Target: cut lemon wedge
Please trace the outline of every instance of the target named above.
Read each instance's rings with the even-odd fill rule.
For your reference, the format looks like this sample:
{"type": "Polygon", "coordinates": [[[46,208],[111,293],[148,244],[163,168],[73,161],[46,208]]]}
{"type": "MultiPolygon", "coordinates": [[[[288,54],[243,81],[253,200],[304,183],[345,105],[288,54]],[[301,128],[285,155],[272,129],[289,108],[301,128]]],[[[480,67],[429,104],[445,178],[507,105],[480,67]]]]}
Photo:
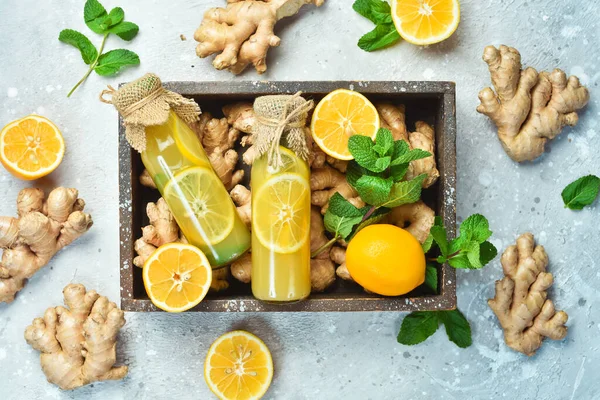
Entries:
{"type": "Polygon", "coordinates": [[[191,245],[179,243],[171,243],[159,247],[146,261],[143,268],[143,279],[147,294],[155,306],[165,311],[172,312],[183,312],[195,306],[203,300],[209,289],[212,279],[212,269],[206,257],[202,251],[191,245]]]}
{"type": "Polygon", "coordinates": [[[458,26],[460,21],[460,5],[458,0],[392,0],[392,17],[397,30],[402,38],[411,43],[418,45],[427,45],[440,42],[448,38],[454,33],[458,26]]]}
{"type": "Polygon", "coordinates": [[[368,136],[374,139],[380,124],[379,114],[371,102],[360,93],[344,89],[339,89],[330,93],[319,102],[314,111],[311,124],[311,131],[313,138],[319,147],[330,156],[342,160],[349,160],[353,158],[348,149],[348,140],[350,136],[358,134],[368,136]]]}
{"type": "Polygon", "coordinates": [[[19,120],[14,121],[5,126],[0,133],[0,161],[9,172],[20,179],[29,180],[37,179],[47,175],[56,169],[62,161],[65,151],[65,145],[63,137],[56,125],[46,118],[36,115],[30,115],[19,120]]]}
{"type": "Polygon", "coordinates": [[[286,254],[295,252],[308,241],[310,221],[305,220],[310,214],[303,209],[310,206],[310,191],[309,182],[299,174],[291,173],[284,173],[275,176],[265,182],[263,186],[257,189],[257,193],[252,202],[252,229],[263,246],[276,252],[286,254]]]}
{"type": "Polygon", "coordinates": [[[205,380],[211,391],[221,400],[260,400],[267,391],[271,383],[274,371],[272,358],[269,350],[262,340],[252,334],[245,331],[238,330],[227,333],[218,338],[211,346],[206,357],[204,372],[205,380]]]}
{"type": "Polygon", "coordinates": [[[186,159],[196,165],[206,166],[210,165],[208,158],[196,134],[182,120],[178,118],[174,112],[171,112],[169,116],[168,124],[174,135],[175,142],[178,149],[186,159]]]}
{"type": "Polygon", "coordinates": [[[177,221],[184,232],[201,232],[202,237],[196,238],[187,237],[190,241],[195,243],[199,242],[213,245],[219,243],[225,239],[233,229],[236,212],[226,191],[221,189],[222,183],[210,167],[197,166],[184,169],[179,172],[166,184],[163,195],[174,215],[184,216],[177,221]]]}

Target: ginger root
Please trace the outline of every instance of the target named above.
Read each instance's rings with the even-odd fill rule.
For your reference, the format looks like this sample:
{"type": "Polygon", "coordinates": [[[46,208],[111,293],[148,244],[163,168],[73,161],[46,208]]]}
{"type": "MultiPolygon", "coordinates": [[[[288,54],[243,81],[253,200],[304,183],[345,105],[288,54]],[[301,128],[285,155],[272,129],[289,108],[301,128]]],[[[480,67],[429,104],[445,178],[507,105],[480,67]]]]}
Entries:
{"type": "Polygon", "coordinates": [[[274,34],[275,23],[286,17],[293,16],[306,4],[322,5],[325,0],[271,0],[267,1],[251,0],[229,0],[226,8],[212,8],[207,11],[201,24],[194,34],[194,39],[199,43],[196,48],[196,52],[199,57],[203,58],[215,53],[222,52],[213,60],[213,65],[217,70],[227,69],[235,74],[241,73],[248,65],[252,64],[260,75],[267,70],[266,58],[269,48],[279,46],[281,39],[274,34]]]}
{"type": "Polygon", "coordinates": [[[316,168],[311,171],[310,184],[311,192],[311,204],[321,207],[321,212],[324,214],[327,210],[329,199],[337,192],[358,208],[362,208],[365,204],[360,198],[355,190],[347,181],[345,175],[332,167],[326,165],[321,168],[316,168]]]}
{"type": "Polygon", "coordinates": [[[240,217],[246,226],[250,229],[251,227],[251,192],[245,186],[241,185],[236,185],[230,192],[230,196],[236,205],[238,213],[240,217]]]}
{"type": "Polygon", "coordinates": [[[4,250],[0,263],[0,302],[12,303],[17,292],[21,290],[26,282],[30,278],[41,268],[46,265],[57,252],[74,241],[90,229],[93,223],[90,215],[83,212],[85,202],[78,198],[78,190],[60,187],[53,190],[45,200],[44,192],[40,189],[30,188],[22,189],[17,198],[17,208],[18,218],[8,217],[0,217],[0,248],[4,250]]]}
{"type": "Polygon", "coordinates": [[[87,291],[82,284],[68,284],[63,291],[65,307],[60,306],[48,308],[43,317],[34,319],[31,325],[26,328],[24,336],[29,345],[41,352],[40,359],[41,367],[49,382],[58,386],[64,390],[71,390],[97,381],[116,380],[124,379],[128,372],[128,366],[113,367],[116,361],[116,345],[118,332],[125,324],[124,313],[113,302],[93,291],[87,291]]]}
{"type": "Polygon", "coordinates": [[[222,108],[223,113],[225,116],[229,125],[238,130],[247,134],[253,134],[253,128],[256,118],[253,107],[253,104],[249,102],[242,102],[240,103],[235,103],[227,105],[222,108]]]}
{"type": "Polygon", "coordinates": [[[504,331],[504,336],[506,344],[513,349],[531,357],[541,345],[545,337],[555,340],[562,340],[566,335],[568,329],[564,326],[569,316],[563,311],[556,312],[552,301],[547,298],[547,290],[553,283],[553,275],[546,272],[548,257],[542,245],[535,246],[534,238],[531,233],[525,233],[518,238],[516,245],[508,247],[502,256],[501,261],[505,278],[496,282],[494,298],[487,301],[490,307],[496,315],[504,331]]]}
{"type": "Polygon", "coordinates": [[[377,103],[376,107],[380,115],[381,127],[390,130],[395,140],[403,140],[407,142],[411,149],[420,149],[429,152],[432,156],[411,162],[406,177],[407,181],[421,174],[427,174],[427,178],[423,182],[423,188],[427,188],[433,185],[439,177],[439,172],[437,168],[435,157],[435,134],[433,128],[428,124],[422,121],[417,121],[415,124],[416,131],[408,133],[406,125],[405,110],[405,105],[394,106],[388,103],[377,103]]]}
{"type": "Polygon", "coordinates": [[[483,58],[488,65],[495,92],[489,86],[478,93],[481,104],[477,107],[477,111],[489,117],[498,128],[498,136],[506,152],[515,162],[533,161],[544,153],[546,143],[556,137],[566,125],[575,126],[578,121],[577,111],[585,106],[589,99],[589,92],[585,87],[580,85],[579,79],[574,76],[568,78],[562,70],[556,68],[552,73],[544,72],[537,73],[533,68],[522,69],[520,53],[516,49],[502,45],[499,49],[489,46],[485,48],[483,58]]]}
{"type": "MultiPolygon", "coordinates": [[[[142,268],[145,262],[157,248],[165,244],[176,242],[188,243],[184,236],[180,234],[179,228],[164,199],[160,198],[156,203],[149,202],[146,210],[150,224],[142,228],[142,237],[135,241],[134,249],[137,254],[133,261],[134,266],[142,268]]],[[[210,288],[214,291],[226,290],[229,286],[227,279],[229,275],[229,269],[227,267],[214,270],[210,288]]]]}
{"type": "Polygon", "coordinates": [[[395,225],[406,230],[422,244],[425,242],[429,235],[431,227],[434,225],[435,219],[435,212],[422,201],[420,199],[417,203],[407,204],[392,209],[390,213],[386,215],[382,223],[386,223],[395,225]]]}

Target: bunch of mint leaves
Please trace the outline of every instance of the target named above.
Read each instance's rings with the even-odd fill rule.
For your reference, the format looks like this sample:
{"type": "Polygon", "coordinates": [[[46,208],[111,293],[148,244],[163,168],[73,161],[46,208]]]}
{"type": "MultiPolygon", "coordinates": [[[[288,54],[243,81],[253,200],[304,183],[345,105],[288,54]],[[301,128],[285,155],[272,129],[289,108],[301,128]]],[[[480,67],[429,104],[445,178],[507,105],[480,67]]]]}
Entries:
{"type": "Polygon", "coordinates": [[[400,40],[400,36],[397,31],[393,22],[392,18],[390,5],[386,1],[378,0],[356,0],[352,8],[359,14],[373,22],[376,26],[373,30],[362,36],[358,41],[358,45],[361,49],[369,52],[384,48],[396,43],[400,40]]]}
{"type": "Polygon", "coordinates": [[[84,6],[84,19],[86,24],[93,32],[104,35],[101,45],[98,50],[85,35],[72,29],[63,29],[58,36],[60,41],[75,47],[80,51],[83,61],[90,67],[83,77],[71,90],[66,97],[69,97],[82,84],[93,71],[102,76],[111,76],[116,74],[123,68],[128,66],[139,65],[140,61],[138,55],[130,50],[122,49],[116,49],[103,53],[106,41],[110,34],[116,35],[122,39],[128,41],[132,40],[137,34],[139,30],[138,25],[124,20],[125,13],[121,7],[115,7],[109,12],[96,0],[87,0],[84,6]]]}
{"type": "Polygon", "coordinates": [[[354,159],[349,163],[346,173],[347,181],[358,193],[362,199],[367,205],[361,208],[356,207],[337,192],[330,198],[328,208],[324,218],[325,228],[333,235],[333,239],[312,255],[315,256],[339,239],[348,240],[352,238],[356,232],[369,225],[377,222],[394,207],[416,202],[420,199],[422,184],[427,175],[422,174],[408,181],[404,179],[409,167],[410,162],[431,156],[429,152],[418,149],[413,149],[403,140],[394,141],[392,134],[388,129],[380,128],[376,135],[375,141],[366,136],[354,135],[349,138],[348,148],[354,159]]]}
{"type": "MultiPolygon", "coordinates": [[[[473,214],[461,223],[459,230],[459,236],[449,241],[446,230],[440,217],[436,217],[434,225],[431,229],[429,238],[423,245],[425,253],[437,250],[439,255],[428,260],[426,271],[425,285],[437,294],[438,289],[437,285],[438,281],[436,263],[442,264],[447,263],[454,268],[463,269],[481,269],[497,256],[497,249],[487,240],[492,236],[487,219],[479,214],[473,214]]],[[[444,324],[448,339],[461,348],[466,348],[472,344],[471,329],[468,321],[460,311],[459,309],[448,311],[420,311],[411,313],[403,319],[400,331],[397,337],[398,342],[405,345],[414,345],[424,341],[436,332],[440,324],[444,324]]]]}

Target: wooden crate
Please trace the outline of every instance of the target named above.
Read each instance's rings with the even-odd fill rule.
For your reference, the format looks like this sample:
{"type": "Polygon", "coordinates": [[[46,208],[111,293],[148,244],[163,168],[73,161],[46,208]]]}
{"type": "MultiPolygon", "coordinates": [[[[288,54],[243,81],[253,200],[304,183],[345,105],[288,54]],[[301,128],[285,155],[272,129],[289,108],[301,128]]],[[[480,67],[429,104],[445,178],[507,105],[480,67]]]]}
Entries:
{"type": "MultiPolygon", "coordinates": [[[[455,235],[456,209],[456,129],[455,84],[451,82],[396,82],[392,81],[362,82],[343,81],[333,82],[237,82],[165,82],[165,88],[195,99],[204,111],[210,111],[215,116],[222,116],[220,109],[222,105],[242,100],[251,101],[258,96],[274,94],[292,94],[302,90],[304,97],[319,101],[324,95],[338,88],[346,88],[360,92],[373,101],[386,101],[406,105],[407,128],[414,131],[414,121],[423,120],[433,125],[436,133],[436,158],[440,176],[437,184],[423,192],[423,199],[442,217],[449,235],[455,235]]],[[[197,306],[189,311],[225,312],[232,311],[242,312],[323,311],[327,312],[348,311],[417,311],[454,309],[456,305],[456,282],[454,269],[444,264],[438,271],[438,294],[431,295],[421,287],[406,295],[397,297],[384,297],[367,293],[357,284],[337,279],[335,284],[325,292],[311,295],[307,300],[284,305],[266,303],[253,298],[250,286],[231,278],[231,287],[225,291],[209,295],[197,306]]],[[[121,306],[123,310],[140,312],[159,311],[147,297],[142,280],[142,270],[133,265],[135,239],[141,236],[141,227],[148,224],[145,208],[147,203],[159,199],[158,191],[141,186],[138,177],[144,169],[139,154],[132,150],[125,139],[121,118],[119,122],[120,254],[121,306]]]]}

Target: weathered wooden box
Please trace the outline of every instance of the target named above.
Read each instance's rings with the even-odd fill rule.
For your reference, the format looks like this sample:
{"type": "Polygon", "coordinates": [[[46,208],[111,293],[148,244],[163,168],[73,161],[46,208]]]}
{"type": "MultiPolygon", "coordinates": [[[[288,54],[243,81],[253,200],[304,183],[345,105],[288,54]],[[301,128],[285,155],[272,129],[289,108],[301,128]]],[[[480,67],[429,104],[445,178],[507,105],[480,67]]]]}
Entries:
{"type": "MultiPolygon", "coordinates": [[[[423,198],[443,219],[449,235],[454,235],[456,215],[456,155],[455,84],[451,82],[404,82],[384,81],[372,82],[346,81],[328,82],[169,82],[164,85],[169,89],[195,99],[204,111],[209,111],[216,116],[221,116],[221,105],[243,100],[251,100],[262,95],[302,92],[304,96],[317,101],[332,90],[343,88],[355,90],[363,94],[373,101],[381,100],[405,104],[408,130],[414,129],[414,121],[423,120],[434,126],[436,135],[436,157],[441,177],[435,186],[424,191],[423,198]]],[[[339,279],[327,292],[312,295],[305,301],[284,305],[268,304],[255,299],[251,295],[250,285],[243,284],[232,278],[230,288],[217,294],[210,294],[197,306],[190,311],[226,312],[231,311],[265,312],[300,311],[408,311],[453,309],[456,305],[456,282],[454,269],[445,264],[438,272],[438,294],[432,295],[419,288],[405,296],[395,297],[384,297],[368,294],[356,284],[339,279]]],[[[141,234],[141,227],[148,223],[145,211],[147,202],[158,200],[158,192],[140,185],[138,178],[143,169],[140,155],[131,149],[125,139],[122,123],[119,119],[120,215],[120,254],[121,306],[124,311],[159,311],[148,298],[143,285],[141,269],[133,266],[134,242],[141,234]]]]}

